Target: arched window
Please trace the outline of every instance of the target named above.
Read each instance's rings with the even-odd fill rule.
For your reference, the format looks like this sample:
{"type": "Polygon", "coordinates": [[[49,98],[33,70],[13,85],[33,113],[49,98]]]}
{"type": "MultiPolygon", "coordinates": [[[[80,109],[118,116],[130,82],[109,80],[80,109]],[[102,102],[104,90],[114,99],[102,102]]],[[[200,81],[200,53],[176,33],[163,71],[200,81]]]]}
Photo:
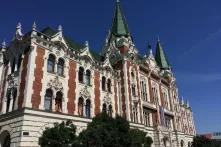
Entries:
{"type": "Polygon", "coordinates": [[[111,92],[111,81],[112,80],[108,79],[107,84],[108,92],[111,92]]]}
{"type": "Polygon", "coordinates": [[[90,111],[91,103],[89,99],[87,100],[86,101],[86,108],[85,106],[86,117],[89,118],[91,117],[91,109],[90,111]]]}
{"type": "Polygon", "coordinates": [[[106,89],[106,79],[103,75],[102,80],[102,90],[105,91],[106,89]]]}
{"type": "Polygon", "coordinates": [[[188,142],[188,147],[191,147],[191,142],[188,142]]]}
{"type": "Polygon", "coordinates": [[[86,85],[90,86],[89,85],[91,84],[91,80],[90,77],[91,79],[91,74],[90,70],[86,70],[86,76],[85,81],[86,79],[86,85]]]}
{"type": "Polygon", "coordinates": [[[83,83],[84,81],[84,68],[82,67],[80,67],[78,73],[78,78],[80,83],[83,83]]]}
{"type": "Polygon", "coordinates": [[[83,103],[83,99],[84,98],[80,97],[78,103],[78,112],[79,116],[83,116],[83,105],[84,101],[83,103]]]}
{"type": "Polygon", "coordinates": [[[11,141],[10,133],[7,131],[3,131],[0,135],[0,145],[3,147],[10,147],[11,141]]]}
{"type": "Polygon", "coordinates": [[[10,111],[9,110],[11,99],[11,91],[12,90],[8,89],[6,95],[7,100],[6,105],[6,113],[10,111]]]}
{"type": "Polygon", "coordinates": [[[112,116],[112,111],[113,113],[112,107],[113,106],[109,105],[108,110],[108,114],[111,118],[112,116]]]}
{"type": "Polygon", "coordinates": [[[64,72],[64,60],[61,58],[59,58],[57,66],[57,73],[59,76],[63,76],[64,72]]]}
{"type": "Polygon", "coordinates": [[[185,141],[181,140],[181,147],[184,147],[184,142],[185,141]]]}
{"type": "Polygon", "coordinates": [[[102,112],[107,113],[107,106],[104,102],[102,109],[102,112]]]}
{"type": "Polygon", "coordinates": [[[17,90],[18,89],[14,88],[13,93],[13,101],[12,110],[16,109],[15,108],[15,104],[17,95],[17,90]]]}
{"type": "Polygon", "coordinates": [[[48,59],[47,66],[47,71],[50,72],[54,72],[55,62],[55,56],[51,54],[50,54],[48,59]]]}
{"type": "Polygon", "coordinates": [[[18,71],[20,69],[22,60],[22,54],[20,54],[18,60],[18,71]]]}
{"type": "Polygon", "coordinates": [[[52,101],[53,93],[51,89],[47,89],[46,92],[44,100],[44,106],[45,110],[47,110],[51,111],[52,109],[52,101]]]}
{"type": "Polygon", "coordinates": [[[11,73],[14,73],[15,69],[16,60],[14,56],[11,66],[11,73]]]}
{"type": "Polygon", "coordinates": [[[136,85],[132,84],[132,95],[135,96],[136,96],[136,91],[135,86],[136,85]]]}
{"type": "Polygon", "coordinates": [[[135,83],[135,76],[133,72],[131,72],[132,83],[136,84],[135,83]]]}
{"type": "Polygon", "coordinates": [[[62,98],[63,96],[62,91],[61,93],[60,91],[56,93],[55,104],[55,111],[58,112],[62,112],[62,98]]]}
{"type": "Polygon", "coordinates": [[[133,72],[131,72],[132,84],[131,85],[132,91],[132,95],[135,96],[136,96],[136,88],[135,77],[133,72]]]}
{"type": "Polygon", "coordinates": [[[133,117],[132,115],[133,119],[132,120],[134,121],[132,122],[138,123],[138,118],[137,105],[134,105],[133,108],[133,115],[132,113],[133,117]]]}

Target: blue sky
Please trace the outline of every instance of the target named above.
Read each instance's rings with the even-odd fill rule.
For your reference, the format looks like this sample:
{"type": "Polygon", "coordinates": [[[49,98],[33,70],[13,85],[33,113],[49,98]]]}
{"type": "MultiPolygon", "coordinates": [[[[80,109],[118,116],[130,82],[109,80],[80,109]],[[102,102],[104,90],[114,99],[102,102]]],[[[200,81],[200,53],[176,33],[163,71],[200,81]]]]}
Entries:
{"type": "MultiPolygon", "coordinates": [[[[121,0],[121,4],[136,45],[139,50],[140,54],[145,54],[148,40],[155,47],[157,35],[159,36],[176,76],[180,94],[184,99],[188,99],[193,109],[195,121],[198,133],[216,131],[221,131],[221,68],[220,64],[221,48],[221,8],[220,10],[221,1],[217,0],[171,0],[167,1],[163,0],[141,0],[137,1],[131,0],[121,0]]],[[[35,21],[39,30],[47,26],[51,26],[55,28],[61,24],[66,35],[77,41],[82,42],[88,41],[91,47],[98,51],[100,50],[106,37],[107,33],[111,26],[114,10],[115,0],[66,0],[62,1],[50,0],[38,0],[34,1],[28,0],[21,0],[17,1],[11,0],[1,0],[0,27],[0,41],[6,40],[8,42],[11,40],[15,31],[15,27],[18,22],[22,22],[23,32],[30,31],[33,21],[35,21]]]]}

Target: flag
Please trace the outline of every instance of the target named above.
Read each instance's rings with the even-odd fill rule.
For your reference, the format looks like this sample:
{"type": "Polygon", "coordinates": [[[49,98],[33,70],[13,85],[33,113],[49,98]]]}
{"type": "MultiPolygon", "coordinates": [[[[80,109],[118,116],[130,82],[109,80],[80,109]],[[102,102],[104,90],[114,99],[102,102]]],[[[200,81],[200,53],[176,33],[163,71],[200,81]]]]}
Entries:
{"type": "Polygon", "coordinates": [[[161,126],[166,126],[165,122],[165,118],[164,109],[161,105],[160,107],[160,114],[161,126]]]}

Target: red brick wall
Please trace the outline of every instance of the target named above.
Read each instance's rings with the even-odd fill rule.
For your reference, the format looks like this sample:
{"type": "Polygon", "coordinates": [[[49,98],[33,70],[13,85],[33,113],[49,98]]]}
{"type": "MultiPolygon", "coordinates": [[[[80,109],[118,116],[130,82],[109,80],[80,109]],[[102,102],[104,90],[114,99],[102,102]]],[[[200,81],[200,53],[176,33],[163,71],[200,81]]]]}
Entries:
{"type": "Polygon", "coordinates": [[[140,89],[140,85],[138,74],[139,75],[138,69],[139,70],[137,66],[136,66],[135,70],[136,68],[136,72],[137,78],[136,76],[137,83],[137,87],[138,97],[139,101],[138,99],[139,103],[138,101],[139,105],[139,107],[140,111],[139,109],[140,113],[140,120],[142,123],[143,117],[143,116],[141,108],[141,102],[140,89]]]}
{"type": "Polygon", "coordinates": [[[23,104],[24,98],[24,93],[26,81],[27,70],[28,62],[28,53],[26,53],[23,60],[22,67],[23,67],[22,70],[21,75],[21,79],[19,91],[18,101],[17,105],[18,103],[18,109],[21,109],[23,104]]]}
{"type": "Polygon", "coordinates": [[[119,49],[121,53],[122,54],[126,54],[128,52],[129,48],[125,46],[120,47],[119,49]]]}
{"type": "Polygon", "coordinates": [[[100,114],[100,73],[97,71],[94,72],[94,78],[95,76],[94,80],[95,90],[94,88],[95,98],[95,102],[94,100],[95,104],[95,110],[94,111],[96,116],[99,112],[100,114]]]}
{"type": "Polygon", "coordinates": [[[45,49],[38,47],[37,50],[37,55],[35,61],[36,67],[34,71],[34,75],[35,79],[33,83],[33,92],[31,101],[32,103],[32,108],[37,109],[38,109],[40,104],[41,100],[40,92],[42,91],[42,83],[41,81],[43,77],[43,71],[44,61],[45,49]]]}
{"type": "Polygon", "coordinates": [[[8,70],[8,66],[6,66],[6,67],[3,79],[4,79],[3,82],[3,83],[0,88],[1,88],[1,89],[0,93],[1,91],[0,95],[1,93],[0,97],[1,95],[0,99],[1,97],[0,102],[0,112],[2,110],[3,100],[4,95],[5,91],[4,92],[6,82],[6,78],[8,70]]]}
{"type": "Polygon", "coordinates": [[[131,74],[129,70],[131,65],[132,64],[128,61],[126,62],[127,64],[127,74],[128,80],[127,78],[128,82],[128,91],[129,99],[128,97],[129,101],[129,105],[130,117],[132,121],[132,110],[131,112],[132,108],[132,103],[131,90],[131,83],[130,78],[131,74]]]}
{"type": "Polygon", "coordinates": [[[120,75],[121,75],[121,87],[122,101],[122,107],[123,117],[126,118],[127,118],[126,113],[126,100],[125,93],[124,80],[124,73],[122,68],[120,75]]]}
{"type": "Polygon", "coordinates": [[[117,91],[117,80],[114,80],[114,91],[115,105],[115,109],[117,115],[118,112],[118,104],[117,91]]]}
{"type": "Polygon", "coordinates": [[[69,73],[68,88],[69,86],[68,95],[68,101],[67,106],[68,114],[74,114],[75,108],[76,92],[75,94],[76,84],[76,80],[75,82],[76,76],[76,63],[75,61],[71,61],[70,59],[69,66],[69,73]]]}

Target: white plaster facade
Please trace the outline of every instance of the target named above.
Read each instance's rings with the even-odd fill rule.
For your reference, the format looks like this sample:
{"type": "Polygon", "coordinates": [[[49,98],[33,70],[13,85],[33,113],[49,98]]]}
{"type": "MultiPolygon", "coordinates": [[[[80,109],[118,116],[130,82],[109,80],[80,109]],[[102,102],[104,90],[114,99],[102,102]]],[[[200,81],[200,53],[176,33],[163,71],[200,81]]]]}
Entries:
{"type": "Polygon", "coordinates": [[[117,36],[110,33],[108,37],[101,55],[94,55],[89,46],[88,42],[83,45],[76,44],[64,37],[61,25],[56,32],[48,27],[42,31],[38,31],[34,23],[31,33],[24,34],[23,36],[20,23],[16,30],[14,40],[6,46],[4,43],[0,51],[0,98],[1,102],[0,117],[0,147],[3,145],[8,135],[10,138],[11,147],[20,146],[38,146],[38,139],[46,127],[52,127],[54,122],[59,122],[70,119],[77,127],[77,132],[82,131],[96,114],[103,110],[103,104],[111,107],[111,113],[112,117],[120,115],[126,118],[130,123],[132,128],[137,128],[146,132],[154,141],[152,147],[187,147],[195,135],[195,129],[192,111],[188,102],[180,101],[175,77],[170,69],[162,69],[156,62],[151,49],[149,54],[139,58],[138,52],[130,36],[117,36]],[[52,90],[51,103],[51,107],[50,111],[46,110],[45,104],[46,90],[48,89],[52,90]],[[53,72],[48,72],[49,62],[49,55],[53,55],[55,59],[53,72]],[[64,61],[62,76],[58,74],[58,65],[60,58],[64,61]],[[102,89],[103,84],[102,79],[103,75],[108,80],[110,80],[110,84],[105,83],[106,89],[102,89]],[[62,101],[57,105],[57,92],[62,92],[62,101]],[[83,81],[79,80],[80,67],[84,68],[83,77],[83,81]],[[88,69],[90,72],[90,85],[87,84],[86,73],[88,69]],[[90,100],[90,110],[86,109],[86,100],[90,100]],[[79,101],[82,96],[84,102],[82,108],[79,101]],[[148,117],[144,118],[144,110],[146,115],[148,112],[148,117]],[[82,115],[78,111],[82,109],[82,115]],[[69,71],[73,68],[75,72],[69,71]],[[72,90],[70,85],[75,88],[72,90]],[[163,76],[166,72],[167,76],[163,76]]]}

